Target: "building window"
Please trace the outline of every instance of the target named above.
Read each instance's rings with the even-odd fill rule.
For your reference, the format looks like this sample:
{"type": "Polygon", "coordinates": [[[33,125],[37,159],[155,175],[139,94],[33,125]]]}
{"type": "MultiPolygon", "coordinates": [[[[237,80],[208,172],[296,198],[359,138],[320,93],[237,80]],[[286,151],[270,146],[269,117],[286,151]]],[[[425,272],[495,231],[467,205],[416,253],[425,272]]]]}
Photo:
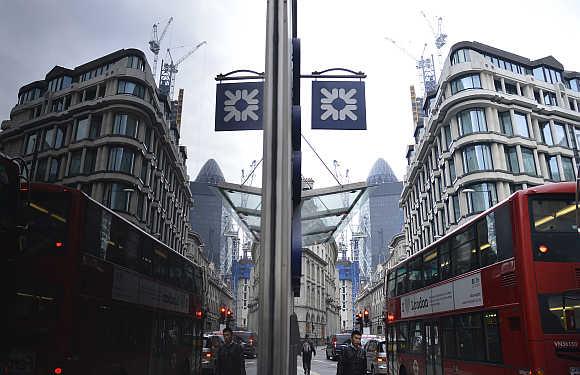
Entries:
{"type": "Polygon", "coordinates": [[[38,139],[38,134],[36,133],[32,133],[34,134],[29,134],[28,137],[25,148],[25,155],[27,155],[31,154],[35,151],[36,147],[37,137],[38,139]]]}
{"type": "Polygon", "coordinates": [[[83,117],[85,118],[78,119],[77,122],[75,141],[78,141],[89,138],[90,128],[89,120],[88,117],[83,117]]]}
{"type": "Polygon", "coordinates": [[[19,97],[18,104],[23,104],[33,100],[37,99],[41,96],[42,92],[39,88],[35,88],[27,91],[23,93],[19,94],[19,97]]]}
{"type": "Polygon", "coordinates": [[[51,80],[48,84],[48,91],[54,92],[66,89],[72,85],[72,77],[67,76],[63,76],[51,80]]]}
{"type": "Polygon", "coordinates": [[[54,127],[46,130],[44,135],[44,139],[41,145],[41,150],[46,150],[51,149],[54,147],[55,135],[55,131],[54,127]]]}
{"type": "Polygon", "coordinates": [[[481,183],[477,184],[468,185],[465,190],[464,189],[467,199],[468,209],[470,213],[475,213],[482,212],[491,207],[494,203],[496,199],[496,192],[494,183],[481,183]]]}
{"type": "Polygon", "coordinates": [[[463,149],[463,159],[464,169],[466,173],[485,170],[492,170],[493,166],[490,148],[489,145],[483,144],[478,145],[468,146],[463,149]]]}
{"type": "Polygon", "coordinates": [[[501,85],[501,80],[498,79],[494,79],[494,86],[496,91],[499,92],[503,92],[502,83],[501,85]]]}
{"type": "Polygon", "coordinates": [[[125,211],[129,213],[131,192],[134,191],[128,185],[116,183],[114,183],[107,186],[106,197],[106,203],[111,209],[125,211]]]}
{"type": "Polygon", "coordinates": [[[95,139],[99,137],[100,135],[102,120],[102,115],[92,115],[91,118],[91,122],[89,134],[89,138],[91,139],[95,139]]]}
{"type": "Polygon", "coordinates": [[[574,181],[575,179],[575,173],[572,159],[571,158],[562,156],[561,158],[564,176],[564,180],[569,181],[574,181]]]}
{"type": "Polygon", "coordinates": [[[562,78],[560,72],[555,70],[544,67],[538,67],[533,69],[533,74],[536,79],[550,83],[556,83],[561,82],[562,78]]]}
{"type": "Polygon", "coordinates": [[[498,112],[498,116],[500,124],[501,124],[502,132],[507,135],[511,136],[515,133],[513,133],[513,128],[511,119],[511,115],[509,111],[506,111],[502,112],[498,112]]]}
{"type": "Polygon", "coordinates": [[[459,200],[458,195],[452,195],[451,197],[451,201],[453,206],[454,218],[454,223],[457,223],[459,220],[461,215],[460,212],[459,200]]]}
{"type": "Polygon", "coordinates": [[[523,190],[523,185],[521,184],[513,184],[513,183],[509,185],[510,187],[510,194],[512,194],[517,191],[522,190],[523,190]]]}
{"type": "Polygon", "coordinates": [[[537,174],[534,154],[532,150],[527,148],[522,147],[521,149],[522,157],[523,161],[524,173],[536,176],[537,174]]]}
{"type": "Polygon", "coordinates": [[[517,112],[515,112],[514,115],[514,133],[519,136],[528,138],[530,137],[529,132],[527,118],[526,114],[517,112]]]}
{"type": "Polygon", "coordinates": [[[485,117],[484,110],[480,108],[471,109],[460,112],[457,116],[457,120],[459,125],[460,132],[462,136],[473,133],[487,131],[487,129],[485,117]]]}
{"type": "Polygon", "coordinates": [[[448,164],[449,168],[449,172],[450,180],[448,186],[452,185],[456,178],[456,171],[453,157],[452,156],[449,160],[448,164]]]}
{"type": "Polygon", "coordinates": [[[518,162],[517,151],[516,147],[505,147],[505,153],[507,168],[510,172],[515,173],[520,173],[519,163],[518,162]]]}
{"type": "Polygon", "coordinates": [[[79,150],[71,153],[71,156],[69,170],[69,176],[74,176],[79,174],[81,169],[81,165],[82,151],[79,150]]]}
{"type": "Polygon", "coordinates": [[[60,160],[56,158],[52,158],[50,164],[49,174],[48,178],[48,182],[53,182],[57,180],[59,176],[59,174],[60,160]]]}
{"type": "Polygon", "coordinates": [[[514,95],[518,95],[517,86],[514,82],[506,81],[504,83],[506,93],[514,95]]]}
{"type": "Polygon", "coordinates": [[[136,137],[138,130],[139,123],[139,119],[134,116],[121,113],[115,115],[113,127],[113,134],[118,134],[128,136],[134,138],[136,137]]]}
{"type": "Polygon", "coordinates": [[[546,156],[546,163],[548,167],[549,177],[552,180],[556,181],[560,181],[560,175],[558,167],[557,158],[556,156],[546,156]]]}
{"type": "Polygon", "coordinates": [[[555,145],[566,147],[568,147],[568,143],[566,135],[565,126],[564,124],[556,123],[554,123],[554,141],[555,145]]]}
{"type": "Polygon", "coordinates": [[[452,54],[451,59],[451,64],[453,65],[458,63],[469,62],[470,60],[470,50],[468,49],[459,49],[452,54]]]}
{"type": "Polygon", "coordinates": [[[539,125],[541,132],[542,142],[550,146],[554,144],[553,141],[549,122],[545,121],[546,122],[540,122],[539,125]]]}
{"type": "Polygon", "coordinates": [[[54,146],[55,149],[59,149],[60,148],[64,145],[64,137],[66,133],[66,128],[64,127],[57,127],[56,130],[54,146]]]}
{"type": "Polygon", "coordinates": [[[87,149],[87,150],[85,154],[85,158],[83,168],[83,173],[88,174],[92,173],[95,171],[97,150],[95,149],[87,149]]]}
{"type": "Polygon", "coordinates": [[[556,106],[557,104],[556,94],[552,92],[546,91],[543,92],[544,105],[549,106],[556,106]]]}
{"type": "Polygon", "coordinates": [[[135,153],[131,150],[126,148],[120,147],[111,148],[109,156],[109,162],[108,169],[111,171],[115,171],[127,173],[132,174],[135,153]]]}
{"type": "Polygon", "coordinates": [[[444,142],[444,150],[449,150],[450,147],[453,141],[452,139],[450,126],[448,125],[442,127],[443,138],[444,142]]]}
{"type": "Polygon", "coordinates": [[[118,89],[117,94],[128,94],[139,97],[139,98],[143,99],[144,97],[145,90],[143,86],[139,84],[132,82],[123,80],[119,80],[118,83],[118,89]]]}
{"type": "Polygon", "coordinates": [[[459,77],[451,81],[451,90],[452,94],[456,94],[458,92],[468,89],[481,88],[480,78],[479,74],[472,74],[465,76],[459,77]]]}
{"type": "Polygon", "coordinates": [[[128,68],[137,69],[144,71],[144,64],[143,59],[137,56],[129,56],[128,59],[127,66],[128,68]]]}
{"type": "Polygon", "coordinates": [[[36,182],[37,181],[43,181],[45,180],[46,172],[48,164],[48,160],[47,158],[43,158],[38,161],[35,177],[36,182]]]}

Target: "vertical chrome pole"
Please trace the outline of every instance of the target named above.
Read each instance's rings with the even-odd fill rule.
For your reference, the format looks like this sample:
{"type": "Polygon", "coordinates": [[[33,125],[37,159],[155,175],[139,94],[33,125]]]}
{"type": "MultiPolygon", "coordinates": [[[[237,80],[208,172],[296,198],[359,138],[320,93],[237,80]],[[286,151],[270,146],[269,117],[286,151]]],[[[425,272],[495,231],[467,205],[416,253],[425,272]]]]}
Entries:
{"type": "Polygon", "coordinates": [[[258,375],[287,374],[289,363],[289,327],[291,308],[290,257],[292,204],[291,203],[291,66],[290,61],[291,41],[290,36],[291,10],[288,2],[283,0],[269,0],[267,4],[267,15],[264,107],[263,156],[261,239],[259,262],[259,332],[258,375]]]}

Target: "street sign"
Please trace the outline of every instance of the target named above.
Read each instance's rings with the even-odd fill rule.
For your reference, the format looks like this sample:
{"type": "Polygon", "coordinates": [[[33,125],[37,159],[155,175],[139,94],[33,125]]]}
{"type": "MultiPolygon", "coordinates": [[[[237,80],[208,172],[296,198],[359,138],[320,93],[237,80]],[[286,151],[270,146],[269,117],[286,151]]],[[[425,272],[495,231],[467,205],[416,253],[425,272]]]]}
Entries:
{"type": "Polygon", "coordinates": [[[363,81],[312,81],[312,129],[360,130],[366,130],[365,86],[363,81]]]}
{"type": "Polygon", "coordinates": [[[217,83],[216,94],[215,131],[261,130],[263,126],[263,82],[249,81],[251,82],[221,83],[217,83]]]}

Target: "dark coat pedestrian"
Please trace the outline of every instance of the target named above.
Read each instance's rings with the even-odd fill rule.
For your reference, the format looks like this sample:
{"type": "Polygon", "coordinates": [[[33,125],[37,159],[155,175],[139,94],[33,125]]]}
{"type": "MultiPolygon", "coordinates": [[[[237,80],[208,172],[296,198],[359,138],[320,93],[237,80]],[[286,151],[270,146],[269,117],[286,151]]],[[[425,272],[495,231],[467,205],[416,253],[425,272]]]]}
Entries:
{"type": "Polygon", "coordinates": [[[366,375],[367,366],[366,353],[361,344],[361,335],[359,331],[354,331],[351,335],[351,343],[342,350],[337,367],[337,375],[366,375]]]}
{"type": "Polygon", "coordinates": [[[317,354],[314,346],[312,342],[309,340],[309,335],[305,335],[305,340],[302,345],[301,352],[301,357],[302,355],[304,374],[306,375],[310,375],[312,356],[317,354]]]}
{"type": "Polygon", "coordinates": [[[225,328],[223,331],[225,343],[218,349],[215,364],[216,362],[216,375],[246,375],[243,350],[241,346],[233,341],[232,332],[229,328],[225,328]]]}

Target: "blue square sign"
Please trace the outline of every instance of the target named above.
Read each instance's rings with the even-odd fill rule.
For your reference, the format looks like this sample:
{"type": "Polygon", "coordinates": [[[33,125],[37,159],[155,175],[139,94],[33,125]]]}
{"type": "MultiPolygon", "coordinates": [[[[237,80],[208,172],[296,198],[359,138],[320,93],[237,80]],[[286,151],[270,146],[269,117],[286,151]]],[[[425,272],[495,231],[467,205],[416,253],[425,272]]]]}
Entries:
{"type": "Polygon", "coordinates": [[[365,86],[363,81],[312,81],[312,129],[360,130],[366,130],[365,86]]]}
{"type": "Polygon", "coordinates": [[[239,82],[237,83],[217,83],[216,92],[215,131],[261,130],[263,127],[263,82],[239,82]]]}

